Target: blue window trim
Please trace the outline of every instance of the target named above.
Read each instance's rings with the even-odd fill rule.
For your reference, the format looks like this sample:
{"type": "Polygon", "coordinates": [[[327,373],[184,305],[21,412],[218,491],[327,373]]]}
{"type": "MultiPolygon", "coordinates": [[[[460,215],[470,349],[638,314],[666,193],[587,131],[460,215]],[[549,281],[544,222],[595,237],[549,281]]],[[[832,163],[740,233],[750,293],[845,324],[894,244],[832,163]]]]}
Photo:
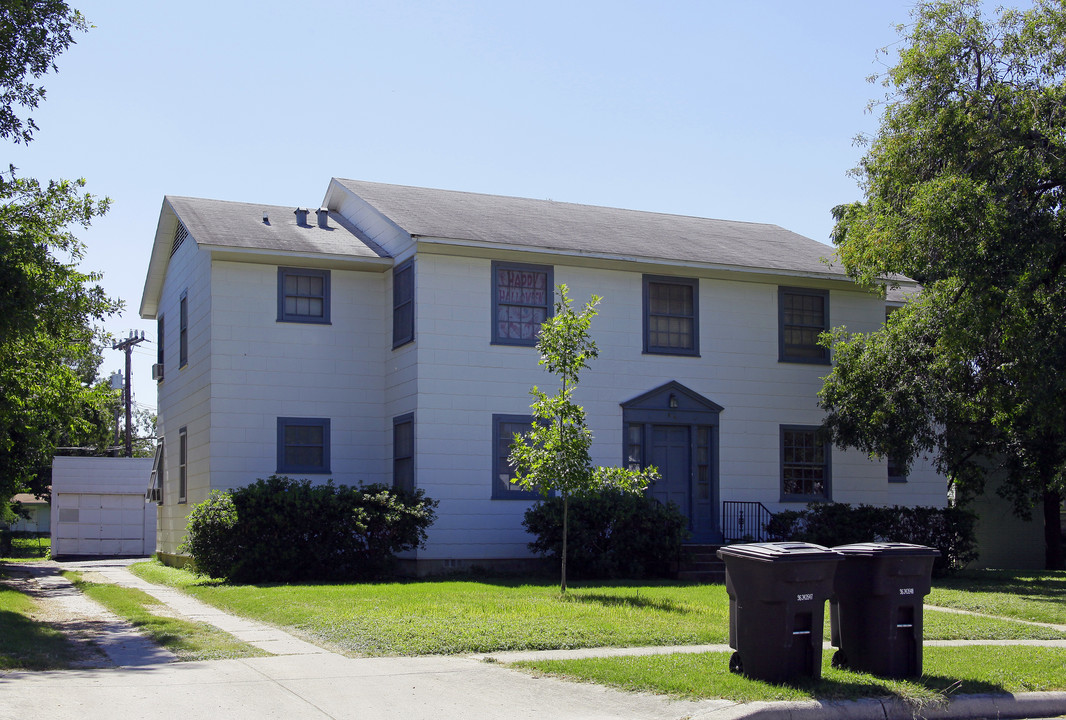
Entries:
{"type": "Polygon", "coordinates": [[[178,445],[179,463],[178,494],[178,503],[183,504],[187,502],[188,460],[188,439],[187,426],[179,427],[179,441],[178,445]]]}
{"type": "Polygon", "coordinates": [[[331,278],[329,270],[287,267],[278,266],[277,303],[277,322],[285,322],[331,325],[331,278]],[[323,315],[319,317],[285,313],[285,279],[289,276],[295,276],[318,277],[323,279],[323,315]]]}
{"type": "Polygon", "coordinates": [[[277,419],[277,473],[313,474],[327,474],[331,472],[330,468],[331,424],[329,418],[314,418],[281,417],[277,419]],[[284,436],[285,428],[291,425],[300,426],[315,426],[323,428],[323,462],[322,466],[290,464],[286,464],[284,436]]]}
{"type": "Polygon", "coordinates": [[[699,342],[699,283],[698,278],[688,278],[669,276],[642,275],[642,295],[643,311],[642,315],[643,333],[643,353],[648,354],[659,354],[692,356],[699,357],[700,353],[699,342]],[[650,284],[685,286],[692,287],[693,313],[691,317],[693,325],[692,339],[693,343],[692,348],[678,348],[659,346],[653,346],[650,341],[650,284]]]}
{"type": "Polygon", "coordinates": [[[816,425],[780,425],[779,434],[779,485],[781,502],[819,502],[832,500],[832,447],[830,443],[823,440],[824,465],[825,481],[825,493],[821,495],[786,493],[784,488],[785,450],[784,440],[786,431],[807,431],[815,433],[816,440],[822,428],[816,425]]]}
{"type": "Polygon", "coordinates": [[[408,413],[393,418],[393,487],[401,487],[398,482],[396,466],[398,461],[409,457],[411,461],[411,468],[410,489],[412,490],[416,487],[415,478],[415,460],[416,456],[415,447],[414,424],[414,413],[408,413]],[[397,451],[396,434],[398,426],[410,423],[411,429],[411,452],[410,456],[398,456],[397,451]]]}
{"type": "Polygon", "coordinates": [[[786,296],[810,296],[823,298],[823,320],[822,331],[827,332],[830,327],[830,294],[828,290],[820,290],[807,288],[785,287],[778,287],[778,323],[779,361],[793,363],[830,365],[829,349],[820,347],[821,357],[806,357],[793,354],[790,350],[790,346],[786,346],[785,335],[785,310],[786,296]]]}
{"type": "Polygon", "coordinates": [[[529,501],[542,497],[538,491],[532,490],[518,490],[506,489],[500,479],[501,472],[499,450],[502,439],[501,425],[505,423],[511,423],[532,425],[534,418],[529,415],[501,414],[492,414],[492,500],[518,500],[529,501]]]}
{"type": "Polygon", "coordinates": [[[414,275],[414,262],[411,258],[396,266],[393,272],[393,350],[413,341],[415,336],[415,321],[414,316],[415,298],[414,275]],[[397,279],[404,273],[411,273],[410,292],[409,298],[401,296],[397,279]],[[410,318],[405,328],[400,320],[400,310],[406,306],[410,306],[410,318]]]}
{"type": "Polygon", "coordinates": [[[888,483],[899,484],[908,483],[908,475],[899,473],[899,465],[890,458],[886,462],[886,471],[888,483]]]}
{"type": "Polygon", "coordinates": [[[491,326],[491,343],[501,345],[526,346],[535,346],[536,338],[527,340],[508,338],[501,338],[498,333],[497,318],[498,313],[497,290],[497,280],[498,270],[515,270],[546,273],[546,279],[546,312],[545,319],[553,317],[554,303],[554,267],[550,265],[544,265],[517,263],[500,261],[491,261],[491,295],[490,304],[491,326]]]}
{"type": "Polygon", "coordinates": [[[179,369],[186,367],[189,361],[188,358],[188,290],[186,289],[181,294],[179,302],[179,369]]]}

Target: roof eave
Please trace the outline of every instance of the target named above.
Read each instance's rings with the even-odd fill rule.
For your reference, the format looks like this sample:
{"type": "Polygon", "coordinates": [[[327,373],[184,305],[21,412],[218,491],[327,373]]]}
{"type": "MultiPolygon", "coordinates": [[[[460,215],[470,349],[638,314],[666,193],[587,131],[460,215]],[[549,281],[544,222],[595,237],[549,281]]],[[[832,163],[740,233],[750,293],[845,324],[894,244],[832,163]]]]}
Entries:
{"type": "Polygon", "coordinates": [[[458,248],[465,248],[501,252],[516,252],[543,255],[561,256],[586,260],[631,263],[698,269],[712,272],[752,274],[757,275],[812,279],[855,284],[845,273],[831,271],[817,272],[806,270],[782,268],[773,268],[680,260],[650,256],[627,255],[615,253],[591,252],[579,250],[496,243],[465,239],[435,237],[422,235],[411,235],[416,243],[458,248]]]}

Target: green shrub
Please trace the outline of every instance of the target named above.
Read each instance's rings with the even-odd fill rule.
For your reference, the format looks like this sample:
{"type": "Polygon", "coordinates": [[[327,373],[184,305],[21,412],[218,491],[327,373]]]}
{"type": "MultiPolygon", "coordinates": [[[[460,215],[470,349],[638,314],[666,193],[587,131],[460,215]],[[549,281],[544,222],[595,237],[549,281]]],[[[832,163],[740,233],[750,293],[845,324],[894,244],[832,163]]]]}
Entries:
{"type": "MultiPolygon", "coordinates": [[[[643,494],[610,490],[592,494],[572,496],[569,501],[568,573],[587,578],[638,578],[669,575],[678,559],[682,542],[688,535],[687,520],[673,503],[665,505],[643,494]]],[[[552,497],[538,502],[525,513],[523,525],[537,539],[529,544],[531,550],[541,555],[549,555],[557,561],[561,560],[563,506],[561,497],[552,497]]]]}
{"type": "Polygon", "coordinates": [[[959,569],[976,558],[975,517],[971,512],[955,507],[942,508],[928,507],[878,507],[867,505],[852,506],[844,503],[810,503],[805,510],[777,512],[766,528],[772,540],[791,540],[809,542],[830,547],[847,544],[878,541],[905,542],[937,548],[941,554],[934,564],[934,574],[942,575],[959,569]]]}
{"type": "Polygon", "coordinates": [[[197,572],[238,583],[358,580],[380,576],[390,568],[396,553],[424,545],[427,527],[434,521],[437,502],[426,498],[422,490],[406,491],[379,484],[352,487],[328,483],[317,485],[280,476],[272,476],[230,492],[214,492],[206,501],[194,507],[189,517],[185,541],[179,550],[192,556],[197,572]]]}

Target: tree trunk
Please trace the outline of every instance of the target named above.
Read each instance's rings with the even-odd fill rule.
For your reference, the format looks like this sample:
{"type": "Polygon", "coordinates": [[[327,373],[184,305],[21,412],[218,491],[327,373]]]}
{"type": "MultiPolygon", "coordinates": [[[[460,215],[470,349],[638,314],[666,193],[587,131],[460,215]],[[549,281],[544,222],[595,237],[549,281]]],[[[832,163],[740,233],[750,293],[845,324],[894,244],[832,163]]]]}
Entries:
{"type": "Polygon", "coordinates": [[[566,586],[567,546],[568,524],[568,496],[563,492],[563,524],[562,543],[561,566],[561,593],[566,593],[566,586]]]}
{"type": "Polygon", "coordinates": [[[1044,533],[1045,541],[1045,566],[1047,570],[1066,570],[1066,560],[1064,560],[1061,514],[1062,495],[1059,491],[1045,490],[1043,494],[1044,533]]]}

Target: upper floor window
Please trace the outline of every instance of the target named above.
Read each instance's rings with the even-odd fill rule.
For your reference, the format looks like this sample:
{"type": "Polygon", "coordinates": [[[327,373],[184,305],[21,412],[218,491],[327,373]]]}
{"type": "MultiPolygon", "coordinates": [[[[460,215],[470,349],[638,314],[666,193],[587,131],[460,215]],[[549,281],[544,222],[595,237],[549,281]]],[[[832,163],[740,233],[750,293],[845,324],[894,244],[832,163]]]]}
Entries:
{"type": "Polygon", "coordinates": [[[278,313],[277,318],[278,322],[330,323],[330,270],[324,270],[278,267],[278,313]]]}
{"type": "Polygon", "coordinates": [[[510,447],[514,440],[514,435],[528,432],[532,427],[532,418],[527,415],[515,415],[493,414],[493,447],[494,445],[492,499],[532,499],[540,497],[539,492],[526,490],[513,482],[515,471],[509,461],[510,447]]]}
{"type": "Polygon", "coordinates": [[[830,465],[831,451],[829,444],[823,440],[819,427],[815,426],[795,426],[783,425],[780,429],[781,457],[781,500],[803,502],[830,499],[830,489],[831,469],[830,465]]]}
{"type": "Polygon", "coordinates": [[[185,367],[188,363],[188,307],[187,290],[181,294],[179,305],[179,369],[185,367]]]}
{"type": "Polygon", "coordinates": [[[393,349],[414,340],[414,266],[412,260],[408,260],[396,267],[393,274],[393,349]]]}
{"type": "Polygon", "coordinates": [[[819,335],[829,330],[829,292],[824,290],[780,287],[778,291],[779,309],[779,360],[785,362],[829,364],[829,350],[818,344],[819,335]]]}
{"type": "Polygon", "coordinates": [[[535,345],[541,324],[551,315],[553,299],[553,268],[548,266],[492,262],[492,313],[493,319],[492,340],[493,344],[535,345]]]}
{"type": "Polygon", "coordinates": [[[277,418],[277,472],[307,474],[330,473],[330,420],[326,418],[283,418],[277,418]]]}
{"type": "Polygon", "coordinates": [[[643,279],[643,298],[644,352],[651,353],[693,355],[699,355],[698,320],[698,279],[651,276],[645,275],[643,279]]]}

